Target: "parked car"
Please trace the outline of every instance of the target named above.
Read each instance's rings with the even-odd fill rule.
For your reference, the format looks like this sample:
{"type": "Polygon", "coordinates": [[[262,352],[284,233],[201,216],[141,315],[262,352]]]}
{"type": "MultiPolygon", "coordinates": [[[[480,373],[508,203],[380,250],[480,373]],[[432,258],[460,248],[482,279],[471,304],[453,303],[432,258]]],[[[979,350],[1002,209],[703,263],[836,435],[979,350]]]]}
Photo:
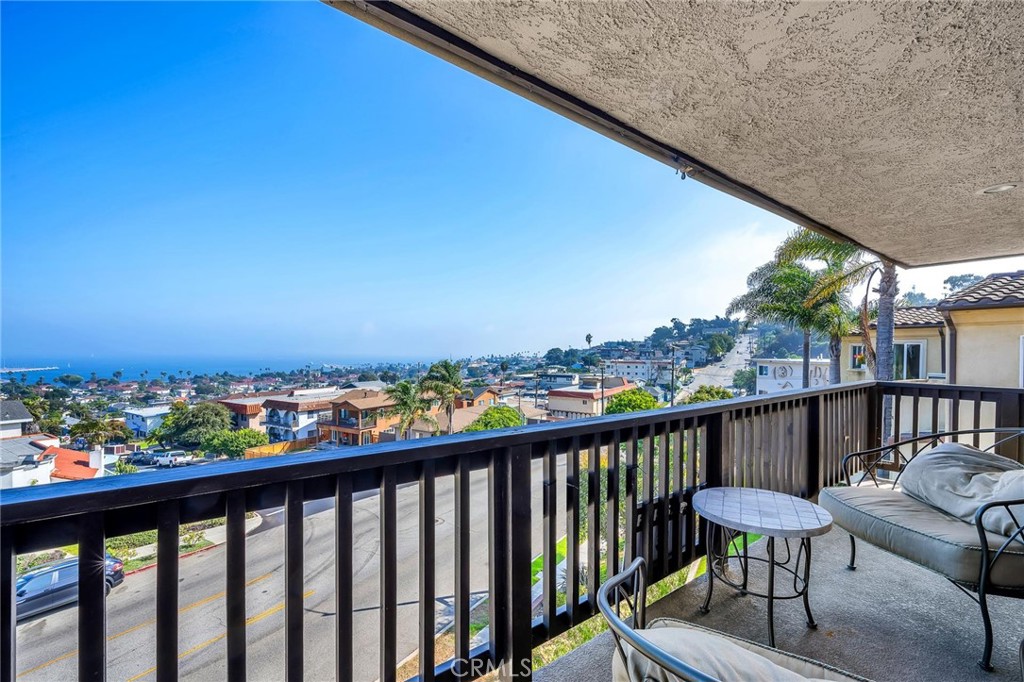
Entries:
{"type": "Polygon", "coordinates": [[[126,463],[134,465],[143,465],[147,466],[156,464],[157,456],[152,452],[144,450],[141,450],[126,456],[126,463]]]}
{"type": "MultiPolygon", "coordinates": [[[[46,564],[25,573],[16,579],[16,599],[17,619],[21,619],[68,604],[78,602],[78,573],[79,561],[77,557],[46,564]]],[[[105,564],[105,576],[106,594],[126,579],[122,560],[107,553],[105,564]]]]}
{"type": "Polygon", "coordinates": [[[156,460],[156,464],[160,467],[166,467],[183,466],[188,464],[192,458],[183,451],[178,450],[171,451],[157,455],[156,460]]]}

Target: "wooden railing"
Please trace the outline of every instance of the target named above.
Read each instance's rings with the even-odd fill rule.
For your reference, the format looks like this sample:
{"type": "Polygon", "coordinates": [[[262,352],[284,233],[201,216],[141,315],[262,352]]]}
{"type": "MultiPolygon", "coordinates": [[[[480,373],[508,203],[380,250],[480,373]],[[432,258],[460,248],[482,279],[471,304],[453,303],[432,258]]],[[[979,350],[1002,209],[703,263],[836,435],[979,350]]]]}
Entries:
{"type": "MultiPolygon", "coordinates": [[[[336,524],[334,546],[337,680],[349,680],[368,664],[353,647],[353,504],[372,490],[378,518],[379,652],[371,677],[394,681],[398,660],[417,649],[419,680],[471,679],[495,667],[518,679],[529,679],[533,647],[594,616],[598,585],[638,555],[645,556],[654,581],[688,565],[705,552],[699,526],[689,503],[694,492],[704,486],[756,486],[807,497],[841,480],[840,461],[845,453],[879,444],[884,394],[914,403],[919,417],[926,397],[967,400],[960,388],[867,382],[817,389],[623,415],[188,468],[159,475],[126,476],[5,491],[0,508],[0,629],[5,653],[0,682],[13,682],[19,672],[15,643],[15,555],[78,542],[82,566],[78,612],[78,670],[80,679],[103,680],[107,666],[103,563],[105,538],[145,530],[158,530],[156,597],[156,667],[158,679],[175,679],[178,671],[178,525],[226,515],[227,523],[224,633],[226,640],[226,675],[233,681],[247,677],[245,512],[284,506],[285,678],[302,680],[305,667],[303,612],[303,502],[333,499],[336,524]],[[444,594],[436,576],[435,522],[439,481],[454,489],[454,655],[435,666],[435,599],[444,594]],[[399,577],[397,497],[399,490],[417,497],[418,623],[397,618],[399,577]],[[487,570],[488,641],[472,647],[470,572],[487,570]],[[487,566],[470,565],[470,533],[473,514],[486,511],[487,566]],[[532,608],[532,562],[538,545],[542,559],[542,604],[536,615],[532,608]],[[557,580],[560,538],[566,537],[564,586],[557,580]],[[470,476],[486,476],[486,492],[472,492],[470,476]]],[[[1020,419],[1023,391],[963,388],[994,399],[999,420],[1020,419]]]]}

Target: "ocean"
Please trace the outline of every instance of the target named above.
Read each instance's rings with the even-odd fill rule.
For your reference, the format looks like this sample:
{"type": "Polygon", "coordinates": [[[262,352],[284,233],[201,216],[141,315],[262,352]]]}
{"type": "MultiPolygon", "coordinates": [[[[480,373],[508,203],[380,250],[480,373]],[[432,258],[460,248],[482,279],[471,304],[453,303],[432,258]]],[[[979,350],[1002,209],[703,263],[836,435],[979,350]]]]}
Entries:
{"type": "MultiPolygon", "coordinates": [[[[386,359],[297,359],[193,358],[138,358],[134,359],[93,357],[89,358],[33,358],[0,356],[0,367],[5,369],[35,367],[58,367],[53,369],[24,372],[28,383],[34,383],[41,376],[49,383],[56,377],[67,373],[79,375],[88,380],[93,371],[101,378],[111,378],[113,373],[118,370],[123,373],[122,380],[138,380],[142,372],[148,370],[148,379],[161,378],[162,371],[169,375],[186,376],[187,370],[195,374],[212,374],[226,371],[235,375],[257,374],[264,371],[286,371],[305,368],[307,364],[318,369],[324,365],[350,365],[355,366],[385,362],[406,362],[410,360],[386,359]]],[[[20,380],[21,372],[5,373],[0,376],[4,380],[12,378],[20,380]]]]}

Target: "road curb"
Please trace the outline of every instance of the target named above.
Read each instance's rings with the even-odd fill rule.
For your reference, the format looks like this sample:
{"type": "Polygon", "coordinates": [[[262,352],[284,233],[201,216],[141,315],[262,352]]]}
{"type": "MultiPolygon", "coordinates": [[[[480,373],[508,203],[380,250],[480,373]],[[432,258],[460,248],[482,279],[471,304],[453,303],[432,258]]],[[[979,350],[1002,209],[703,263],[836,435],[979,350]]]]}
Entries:
{"type": "MultiPolygon", "coordinates": [[[[221,540],[210,545],[178,555],[179,560],[188,557],[202,553],[216,548],[224,544],[227,540],[221,540]]],[[[155,568],[158,562],[154,561],[153,563],[124,573],[126,577],[143,572],[155,568]]],[[[257,514],[259,522],[245,532],[247,536],[257,529],[263,523],[263,517],[257,514]]]]}

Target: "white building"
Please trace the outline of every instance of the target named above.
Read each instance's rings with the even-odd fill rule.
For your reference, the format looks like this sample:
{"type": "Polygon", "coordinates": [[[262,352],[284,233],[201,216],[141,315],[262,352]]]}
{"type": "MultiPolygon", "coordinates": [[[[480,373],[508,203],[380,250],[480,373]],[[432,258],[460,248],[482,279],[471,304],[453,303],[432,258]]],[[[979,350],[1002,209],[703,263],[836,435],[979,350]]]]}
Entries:
{"type": "Polygon", "coordinates": [[[22,436],[28,426],[34,421],[31,414],[21,401],[11,400],[4,400],[0,405],[0,439],[14,438],[22,436]]]}
{"type": "Polygon", "coordinates": [[[264,418],[262,424],[266,427],[266,431],[271,442],[291,441],[318,436],[318,420],[322,417],[330,419],[332,411],[331,401],[347,392],[332,387],[324,389],[293,390],[288,396],[272,396],[263,402],[264,418]]]}
{"type": "Polygon", "coordinates": [[[124,412],[126,424],[136,437],[147,438],[151,432],[161,425],[164,419],[170,412],[171,406],[168,404],[141,408],[126,408],[124,412]]]}
{"type": "MultiPolygon", "coordinates": [[[[790,359],[761,358],[753,360],[757,365],[756,390],[757,394],[769,394],[802,388],[802,358],[790,359]]],[[[821,388],[829,385],[829,359],[810,359],[810,388],[821,388]]]]}

